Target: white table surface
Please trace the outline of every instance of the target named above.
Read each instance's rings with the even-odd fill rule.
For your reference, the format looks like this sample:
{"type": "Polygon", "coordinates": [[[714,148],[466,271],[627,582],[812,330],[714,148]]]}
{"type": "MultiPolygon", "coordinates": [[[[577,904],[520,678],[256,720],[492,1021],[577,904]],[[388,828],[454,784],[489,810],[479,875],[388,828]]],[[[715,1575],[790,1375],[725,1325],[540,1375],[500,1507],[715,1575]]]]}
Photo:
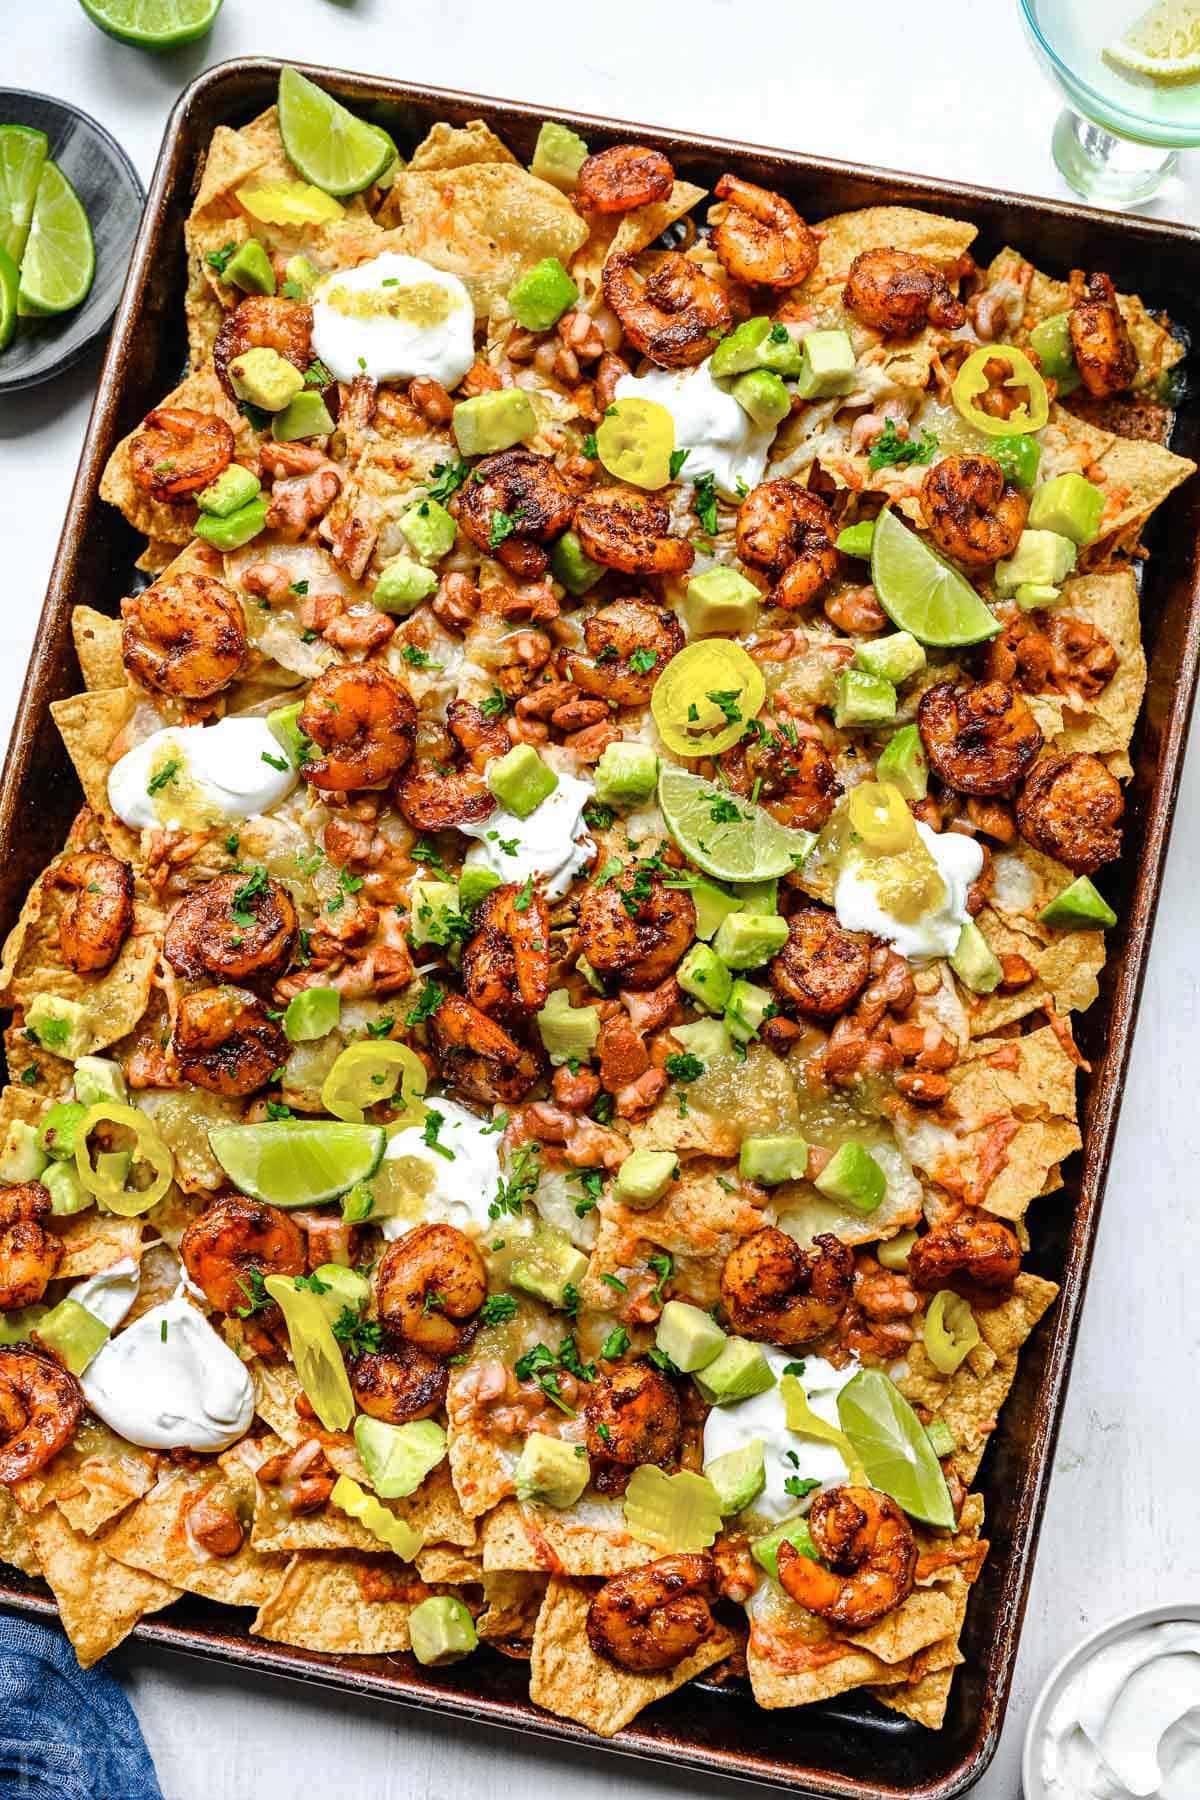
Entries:
{"type": "MultiPolygon", "coordinates": [[[[96,33],[73,0],[3,0],[3,80],[64,97],[92,113],[116,135],[148,179],[168,110],[183,84],[208,64],[246,52],[280,55],[692,129],[1049,195],[1066,193],[1048,154],[1057,103],[1023,42],[1015,0],[949,7],[944,0],[862,0],[842,10],[801,0],[757,10],[744,0],[694,0],[672,6],[647,0],[521,0],[510,7],[455,0],[229,0],[208,42],[156,60],[96,33]]],[[[1200,1138],[1195,1072],[1200,1065],[1195,894],[1200,883],[1200,766],[1189,761],[1118,1144],[1005,1734],[979,1800],[1013,1800],[1019,1791],[1020,1739],[1033,1696],[1052,1663],[1081,1635],[1124,1609],[1200,1597],[1200,1537],[1193,1519],[1199,1473],[1193,1376],[1200,1353],[1200,1310],[1194,1305],[1197,1203],[1193,1177],[1200,1138]]],[[[696,1795],[697,1779],[549,1746],[262,1680],[135,1647],[114,1658],[141,1718],[168,1800],[237,1800],[292,1791],[371,1795],[373,1800],[476,1800],[481,1793],[551,1787],[560,1800],[592,1800],[614,1779],[635,1800],[696,1795]]],[[[56,383],[0,402],[0,730],[10,724],[87,417],[98,358],[56,383]]],[[[1200,223],[1200,156],[1153,210],[1200,223]]],[[[745,1790],[705,1781],[706,1795],[745,1790]]]]}

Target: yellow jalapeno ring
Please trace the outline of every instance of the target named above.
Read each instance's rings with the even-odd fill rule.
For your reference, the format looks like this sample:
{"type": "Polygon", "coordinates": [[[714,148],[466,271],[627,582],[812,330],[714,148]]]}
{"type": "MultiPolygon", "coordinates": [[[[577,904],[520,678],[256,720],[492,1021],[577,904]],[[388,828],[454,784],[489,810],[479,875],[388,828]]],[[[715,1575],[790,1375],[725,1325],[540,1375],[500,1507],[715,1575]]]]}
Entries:
{"type": "Polygon", "coordinates": [[[851,791],[848,803],[848,814],[851,828],[868,852],[880,855],[897,855],[909,848],[915,836],[915,822],[898,788],[891,784],[868,781],[857,784],[851,791]]]}
{"type": "Polygon", "coordinates": [[[930,1303],[923,1328],[923,1341],[926,1352],[937,1370],[944,1374],[953,1374],[982,1337],[970,1305],[952,1290],[945,1289],[938,1292],[930,1303]]]}
{"type": "Polygon", "coordinates": [[[77,1126],[75,1161],[81,1184],[106,1209],[123,1217],[136,1217],[148,1211],[165,1195],[172,1181],[174,1167],[172,1153],[149,1119],[133,1106],[103,1100],[89,1108],[77,1126]],[[132,1133],[135,1141],[133,1152],[100,1152],[93,1161],[88,1142],[90,1133],[101,1125],[116,1126],[132,1133]],[[154,1177],[146,1187],[129,1187],[129,1174],[148,1163],[154,1177]]]}
{"type": "Polygon", "coordinates": [[[1049,398],[1045,382],[1027,355],[1016,347],[998,344],[980,347],[966,359],[952,385],[952,398],[959,413],[969,424],[990,436],[1001,437],[1036,432],[1046,425],[1049,417],[1049,398]],[[1006,362],[1011,372],[1001,384],[1008,389],[1027,389],[1029,397],[1004,418],[987,413],[975,405],[975,401],[994,385],[987,373],[988,365],[996,361],[1006,362]]]}
{"type": "Polygon", "coordinates": [[[321,1092],[322,1105],[332,1116],[347,1123],[362,1124],[365,1110],[384,1102],[393,1102],[399,1089],[400,1115],[388,1123],[389,1134],[421,1120],[426,1112],[421,1100],[427,1086],[427,1073],[423,1063],[410,1047],[387,1040],[351,1044],[339,1054],[325,1079],[321,1092]]]}
{"type": "Polygon", "coordinates": [[[766,684],[759,666],[738,643],[722,639],[702,639],[686,646],[666,666],[652,690],[651,709],[664,744],[677,755],[690,757],[715,756],[741,739],[765,700],[766,684]]]}
{"type": "Polygon", "coordinates": [[[636,396],[616,400],[596,430],[597,452],[602,465],[617,478],[648,491],[665,487],[670,479],[671,455],[675,447],[675,429],[672,415],[661,404],[636,396]]]}

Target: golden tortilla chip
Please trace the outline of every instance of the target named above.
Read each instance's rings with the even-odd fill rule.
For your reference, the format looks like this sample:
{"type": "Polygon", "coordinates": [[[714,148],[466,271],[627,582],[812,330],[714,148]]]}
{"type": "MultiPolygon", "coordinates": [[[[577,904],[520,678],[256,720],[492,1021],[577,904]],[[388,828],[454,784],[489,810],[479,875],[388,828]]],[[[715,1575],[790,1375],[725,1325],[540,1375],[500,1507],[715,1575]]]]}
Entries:
{"type": "Polygon", "coordinates": [[[211,1468],[195,1472],[168,1467],[151,1492],[102,1538],[106,1552],[121,1562],[185,1590],[232,1605],[260,1606],[274,1593],[285,1565],[284,1557],[258,1551],[247,1537],[234,1556],[213,1557],[193,1548],[188,1531],[188,1509],[220,1479],[211,1468]]]}
{"type": "Polygon", "coordinates": [[[58,1279],[79,1278],[101,1272],[123,1258],[139,1254],[143,1221],[99,1214],[92,1210],[68,1218],[55,1226],[55,1232],[64,1246],[64,1254],[57,1271],[58,1279]]]}
{"type": "Polygon", "coordinates": [[[879,1658],[832,1637],[808,1647],[802,1647],[793,1652],[798,1666],[788,1667],[766,1654],[752,1627],[746,1652],[747,1668],[755,1703],[766,1711],[811,1704],[869,1684],[879,1685],[903,1680],[907,1671],[905,1663],[890,1665],[879,1658]]]}
{"type": "Polygon", "coordinates": [[[1063,699],[1059,704],[1061,723],[1048,738],[1055,753],[1086,751],[1101,757],[1121,780],[1133,773],[1127,753],[1139,714],[1146,683],[1146,661],[1141,639],[1139,599],[1132,570],[1126,565],[1070,578],[1062,587],[1062,597],[1054,612],[1085,620],[1103,633],[1118,657],[1118,667],[1112,679],[1096,698],[1077,708],[1063,699]]]}
{"type": "Polygon", "coordinates": [[[703,1156],[727,1160],[737,1156],[742,1134],[734,1123],[689,1102],[687,1115],[681,1116],[677,1100],[673,1096],[658,1104],[650,1114],[631,1128],[630,1141],[633,1149],[671,1150],[680,1158],[703,1156]]]}
{"type": "Polygon", "coordinates": [[[86,688],[90,690],[114,689],[126,680],[121,648],[123,629],[119,620],[87,606],[77,606],[72,610],[71,621],[73,638],[86,688]]]}
{"type": "Polygon", "coordinates": [[[1001,916],[985,906],[976,921],[996,956],[1021,955],[1035,971],[1034,979],[1013,991],[966,997],[973,1037],[986,1038],[1005,1026],[1049,1004],[1060,1014],[1088,1009],[1098,995],[1098,976],[1105,960],[1104,936],[1100,931],[1072,931],[1056,933],[1049,943],[1043,943],[1022,931],[1013,929],[1001,916]]]}
{"type": "Polygon", "coordinates": [[[408,169],[419,172],[454,169],[469,164],[516,164],[519,160],[483,120],[475,119],[458,128],[445,121],[436,121],[409,158],[408,169]]]}
{"type": "MultiPolygon", "coordinates": [[[[1033,328],[1045,320],[1069,310],[1071,305],[1069,284],[1046,275],[1032,266],[1013,249],[1004,249],[994,258],[987,271],[988,286],[999,277],[1014,280],[1025,289],[1026,306],[1022,319],[1012,333],[1011,341],[1026,347],[1033,328]]],[[[1186,352],[1184,344],[1173,336],[1165,324],[1152,317],[1139,296],[1117,294],[1118,303],[1138,353],[1139,368],[1134,384],[1136,390],[1156,386],[1162,375],[1180,361],[1186,352]]]]}
{"type": "Polygon", "coordinates": [[[156,576],[168,567],[177,553],[177,546],[161,540],[151,539],[147,543],[145,548],[135,561],[135,568],[152,576],[156,576]]]}
{"type": "Polygon", "coordinates": [[[1119,437],[1055,405],[1042,436],[1044,478],[1073,470],[1079,471],[1105,492],[1105,505],[1096,539],[1079,553],[1080,569],[1098,567],[1117,553],[1130,554],[1146,521],[1171,492],[1194,473],[1196,464],[1153,442],[1119,437]]]}
{"type": "Polygon", "coordinates": [[[474,1578],[482,1583],[486,1604],[485,1609],[476,1621],[476,1630],[481,1639],[532,1639],[548,1582],[546,1575],[521,1572],[484,1572],[474,1578]]]}
{"type": "Polygon", "coordinates": [[[417,1552],[413,1562],[420,1577],[426,1582],[452,1585],[479,1584],[481,1580],[481,1566],[477,1556],[467,1554],[455,1547],[443,1545],[429,1545],[417,1552]]]}
{"type": "Polygon", "coordinates": [[[39,1566],[22,1513],[8,1488],[0,1485],[0,1563],[32,1576],[39,1573],[39,1566]]]}
{"type": "MultiPolygon", "coordinates": [[[[156,542],[184,546],[193,540],[197,510],[191,500],[173,505],[157,501],[134,481],[132,470],[132,441],[141,425],[116,445],[99,484],[101,497],[118,508],[134,528],[156,542]]],[[[219,416],[234,430],[236,452],[253,452],[255,441],[253,430],[221,386],[211,365],[191,372],[178,387],[158,403],[160,408],[182,407],[219,416]]]]}
{"type": "Polygon", "coordinates": [[[887,1708],[931,1729],[939,1729],[944,1721],[949,1695],[955,1672],[954,1665],[922,1675],[911,1681],[892,1687],[871,1687],[872,1695],[887,1708]]]}
{"type": "Polygon", "coordinates": [[[845,1634],[852,1643],[889,1665],[905,1662],[915,1654],[946,1636],[954,1626],[956,1609],[953,1598],[941,1588],[917,1588],[894,1610],[865,1630],[845,1634]]]}
{"type": "Polygon", "coordinates": [[[182,1089],[144,1089],[138,1096],[139,1105],[153,1120],[156,1128],[171,1152],[174,1160],[174,1179],[184,1193],[202,1195],[215,1192],[227,1184],[227,1178],[212,1152],[208,1136],[209,1130],[222,1125],[240,1123],[244,1115],[243,1105],[237,1100],[192,1087],[182,1089]]]}
{"type": "Polygon", "coordinates": [[[95,815],[114,853],[130,861],[138,850],[140,838],[115,816],[109,804],[107,786],[110,769],[109,751],[117,736],[131,718],[136,702],[131,688],[123,687],[82,693],[51,703],[49,709],[73,764],[87,803],[95,815]]]}
{"type": "Polygon", "coordinates": [[[497,1443],[473,1420],[456,1424],[454,1402],[454,1381],[452,1377],[449,1398],[449,1421],[448,1425],[449,1465],[454,1487],[464,1514],[469,1519],[474,1520],[487,1513],[512,1493],[512,1473],[518,1457],[497,1443]]]}
{"type": "Polygon", "coordinates": [[[13,1485],[13,1496],[24,1511],[37,1511],[52,1502],[57,1504],[74,1530],[92,1537],[148,1492],[154,1481],[154,1460],[145,1452],[120,1438],[99,1420],[88,1417],[77,1431],[72,1442],[43,1469],[13,1485]]]}
{"type": "Polygon", "coordinates": [[[853,260],[868,249],[893,247],[917,255],[938,269],[951,269],[978,236],[975,226],[916,209],[899,206],[875,206],[824,218],[815,228],[820,236],[820,252],[817,266],[803,284],[791,292],[793,298],[820,304],[832,287],[841,290],[853,260]]]}
{"type": "MultiPolygon", "coordinates": [[[[648,247],[672,224],[686,215],[705,196],[706,190],[690,182],[675,180],[671,194],[667,198],[621,215],[589,215],[588,236],[571,265],[570,272],[585,302],[593,301],[602,291],[603,265],[612,253],[635,254],[648,247]]],[[[721,269],[720,280],[727,279],[721,269]]]]}
{"type": "Polygon", "coordinates": [[[535,1571],[575,1577],[608,1576],[646,1563],[647,1548],[628,1537],[621,1501],[592,1497],[567,1510],[504,1500],[484,1519],[480,1535],[484,1572],[535,1571]]]}
{"type": "Polygon", "coordinates": [[[82,1667],[89,1667],[124,1640],[143,1615],[161,1610],[179,1597],[179,1589],[111,1558],[100,1542],[75,1531],[57,1508],[49,1508],[29,1521],[27,1529],[42,1575],[53,1592],[63,1625],[82,1667]]]}
{"type": "Polygon", "coordinates": [[[372,1556],[343,1552],[294,1555],[273,1592],[264,1602],[250,1627],[251,1634],[291,1646],[336,1654],[387,1654],[410,1649],[408,1621],[414,1607],[425,1595],[424,1586],[397,1557],[385,1554],[372,1556]]]}

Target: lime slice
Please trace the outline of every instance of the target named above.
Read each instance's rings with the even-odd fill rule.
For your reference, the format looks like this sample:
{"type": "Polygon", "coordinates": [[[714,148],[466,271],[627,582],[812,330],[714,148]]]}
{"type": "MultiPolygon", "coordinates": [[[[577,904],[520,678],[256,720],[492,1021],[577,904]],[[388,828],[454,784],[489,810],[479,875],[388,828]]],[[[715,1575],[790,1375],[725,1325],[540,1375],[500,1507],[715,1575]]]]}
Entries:
{"type": "Polygon", "coordinates": [[[903,525],[890,507],[877,518],[872,546],[871,579],[882,608],[899,628],[908,631],[923,645],[940,648],[972,645],[994,636],[1002,627],[968,581],[903,525]]]}
{"type": "Polygon", "coordinates": [[[45,162],[40,176],[29,233],[20,267],[18,310],[22,317],[64,313],[82,304],[92,285],[95,263],[92,234],[87,215],[71,184],[53,161],[45,162]]]}
{"type": "Polygon", "coordinates": [[[48,141],[44,133],[27,127],[9,124],[0,126],[0,246],[18,266],[25,247],[40,175],[48,150],[48,141]]]}
{"type": "Polygon", "coordinates": [[[17,266],[8,252],[0,246],[0,353],[6,348],[11,341],[16,328],[19,284],[19,274],[17,266]]]}
{"type": "Polygon", "coordinates": [[[326,1121],[296,1120],[213,1128],[208,1135],[211,1148],[222,1168],[243,1194],[286,1208],[313,1205],[336,1197],[375,1172],[382,1159],[386,1139],[383,1128],[326,1121]]]}
{"type": "Polygon", "coordinates": [[[706,874],[733,883],[749,883],[773,879],[800,865],[810,852],[816,839],[808,832],[787,829],[763,808],[730,795],[729,791],[670,765],[662,769],[658,790],[659,803],[671,835],[682,852],[706,874]]]}
{"type": "Polygon", "coordinates": [[[105,32],[125,43],[152,50],[163,50],[195,41],[208,33],[221,8],[222,0],[79,0],[91,20],[105,32]]]}
{"type": "Polygon", "coordinates": [[[911,1407],[892,1381],[876,1369],[864,1369],[839,1391],[837,1403],[841,1425],[858,1454],[869,1483],[891,1496],[911,1517],[940,1529],[954,1529],[955,1515],[946,1482],[927,1435],[911,1407]]]}
{"type": "Polygon", "coordinates": [[[1179,84],[1200,79],[1200,0],[1157,0],[1156,4],[1138,18],[1121,37],[1102,51],[1105,62],[1120,72],[1164,84],[1179,84]]]}
{"type": "Polygon", "coordinates": [[[280,129],[288,156],[306,180],[330,194],[342,196],[358,192],[370,185],[395,158],[395,145],[385,133],[358,118],[290,66],[281,70],[278,100],[280,129]]]}

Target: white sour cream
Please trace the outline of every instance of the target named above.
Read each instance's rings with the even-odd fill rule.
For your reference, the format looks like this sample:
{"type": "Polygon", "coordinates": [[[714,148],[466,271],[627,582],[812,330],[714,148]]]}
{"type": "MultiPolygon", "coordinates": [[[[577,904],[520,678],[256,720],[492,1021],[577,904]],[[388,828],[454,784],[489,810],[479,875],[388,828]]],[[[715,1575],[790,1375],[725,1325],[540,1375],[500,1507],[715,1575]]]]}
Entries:
{"type": "Polygon", "coordinates": [[[180,1293],[151,1309],[101,1349],[79,1378],[90,1407],[110,1428],[135,1445],[151,1449],[186,1448],[208,1453],[226,1449],[246,1433],[254,1413],[254,1391],[248,1371],[199,1311],[180,1293]]]}
{"type": "Polygon", "coordinates": [[[596,853],[583,818],[583,809],[595,792],[592,783],[559,771],[557,788],[524,820],[504,810],[497,810],[485,822],[457,827],[465,834],[479,840],[466,857],[467,864],[488,867],[504,882],[521,884],[531,876],[542,881],[548,899],[561,898],[596,853]]]}
{"type": "Polygon", "coordinates": [[[982,871],[983,851],[975,839],[961,832],[936,833],[918,820],[916,828],[942,876],[944,895],[941,904],[912,921],[900,920],[882,909],[875,884],[870,878],[872,859],[850,856],[839,874],[835,890],[835,909],[840,924],[848,930],[869,932],[893,943],[902,956],[918,962],[953,955],[964,924],[968,922],[967,897],[969,887],[982,871]]]}
{"type": "Polygon", "coordinates": [[[474,361],[474,310],[467,288],[456,275],[436,268],[420,259],[387,251],[349,270],[333,272],[315,289],[312,301],[312,340],[315,353],[341,382],[349,382],[362,373],[377,381],[418,376],[432,377],[448,389],[457,385],[474,361]]]}
{"type": "Polygon", "coordinates": [[[296,788],[299,777],[263,718],[225,718],[209,726],[171,727],[153,733],[118,760],[108,777],[108,797],[114,813],[135,830],[148,826],[191,830],[226,821],[237,821],[273,810],[296,788]]]}
{"type": "Polygon", "coordinates": [[[687,482],[710,473],[723,496],[737,498],[739,479],[750,489],[762,481],[776,427],[758,427],[729,392],[714,380],[707,361],[695,368],[679,371],[655,370],[641,377],[622,376],[615,385],[617,400],[637,396],[663,406],[674,418],[676,451],[689,451],[679,476],[687,482]]]}
{"type": "Polygon", "coordinates": [[[838,1370],[823,1358],[764,1346],[766,1358],[776,1378],[776,1385],[751,1399],[711,1409],[704,1425],[703,1458],[705,1465],[730,1451],[744,1448],[757,1438],[763,1445],[766,1479],[764,1491],[752,1502],[753,1512],[777,1521],[796,1511],[801,1501],[784,1488],[787,1478],[816,1479],[823,1488],[847,1482],[850,1473],[836,1447],[788,1431],[783,1398],[778,1383],[789,1363],[804,1362],[806,1372],[799,1378],[814,1414],[838,1429],[837,1394],[860,1369],[857,1360],[838,1370]]]}
{"type": "Polygon", "coordinates": [[[125,1317],[137,1297],[140,1285],[140,1263],[128,1256],[70,1288],[68,1297],[106,1325],[111,1333],[125,1317]]]}
{"type": "Polygon", "coordinates": [[[1048,1796],[1062,1800],[1194,1800],[1200,1792],[1200,1623],[1180,1621],[1144,1626],[1103,1647],[1071,1676],[1050,1713],[1041,1750],[1039,1771],[1048,1796]]]}
{"type": "MultiPolygon", "coordinates": [[[[452,1154],[447,1158],[424,1142],[424,1125],[415,1125],[397,1133],[388,1143],[385,1160],[415,1159],[432,1178],[432,1185],[422,1195],[423,1219],[450,1222],[474,1237],[489,1227],[488,1207],[495,1200],[501,1177],[500,1152],[504,1132],[452,1100],[440,1096],[426,1097],[427,1112],[441,1115],[436,1142],[452,1154]]],[[[380,1220],[384,1238],[395,1239],[412,1229],[412,1218],[393,1216],[380,1220]]]]}

